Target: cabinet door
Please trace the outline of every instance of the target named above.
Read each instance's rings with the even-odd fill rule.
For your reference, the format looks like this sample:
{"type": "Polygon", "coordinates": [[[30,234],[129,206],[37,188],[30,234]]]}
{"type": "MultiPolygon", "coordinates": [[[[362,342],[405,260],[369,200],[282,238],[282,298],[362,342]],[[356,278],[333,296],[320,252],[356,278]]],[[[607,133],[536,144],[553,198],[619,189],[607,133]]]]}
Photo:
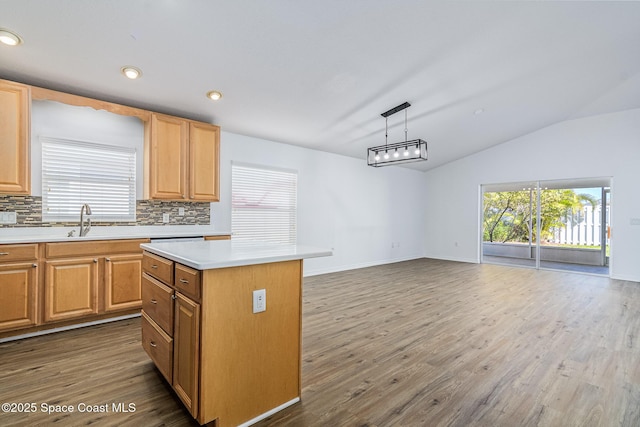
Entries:
{"type": "Polygon", "coordinates": [[[188,121],[181,119],[152,113],[151,120],[149,182],[149,197],[155,199],[163,199],[182,200],[187,198],[187,190],[186,186],[188,150],[187,146],[188,130],[188,121]]]}
{"type": "Polygon", "coordinates": [[[19,264],[0,264],[0,331],[25,327],[36,325],[36,302],[37,264],[33,263],[21,263],[19,264]]]}
{"type": "Polygon", "coordinates": [[[198,390],[200,327],[200,305],[192,301],[176,291],[174,326],[173,385],[174,389],[194,418],[198,415],[198,390]]]}
{"type": "Polygon", "coordinates": [[[130,255],[107,256],[105,259],[105,274],[104,278],[105,294],[105,312],[127,309],[137,308],[141,307],[142,254],[132,254],[130,255]]]}
{"type": "Polygon", "coordinates": [[[94,258],[82,258],[50,261],[46,261],[45,282],[45,321],[53,321],[69,319],[98,313],[97,299],[98,279],[98,260],[94,258]]]}
{"type": "Polygon", "coordinates": [[[205,123],[191,122],[189,129],[189,196],[191,200],[208,201],[219,201],[219,127],[205,123]]]}
{"type": "Polygon", "coordinates": [[[0,170],[0,194],[30,194],[30,126],[29,111],[30,102],[29,87],[24,85],[0,80],[0,153],[2,153],[2,166],[0,170]]]}

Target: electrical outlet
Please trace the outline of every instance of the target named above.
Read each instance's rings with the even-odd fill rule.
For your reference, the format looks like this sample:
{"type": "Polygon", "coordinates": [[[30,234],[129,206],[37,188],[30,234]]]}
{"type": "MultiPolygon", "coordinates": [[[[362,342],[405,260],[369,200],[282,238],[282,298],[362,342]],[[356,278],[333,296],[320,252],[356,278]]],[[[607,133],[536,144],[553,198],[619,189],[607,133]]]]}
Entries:
{"type": "Polygon", "coordinates": [[[185,211],[184,207],[179,207],[179,211],[178,214],[179,216],[183,216],[185,215],[185,211]]]}
{"type": "Polygon", "coordinates": [[[169,223],[170,219],[170,217],[169,213],[163,213],[163,223],[169,223]]]}
{"type": "Polygon", "coordinates": [[[262,289],[258,290],[253,290],[253,313],[257,313],[266,311],[266,289],[262,289]]]}
{"type": "Polygon", "coordinates": [[[15,211],[11,211],[13,212],[0,212],[0,223],[5,224],[15,224],[17,221],[17,215],[15,211]]]}

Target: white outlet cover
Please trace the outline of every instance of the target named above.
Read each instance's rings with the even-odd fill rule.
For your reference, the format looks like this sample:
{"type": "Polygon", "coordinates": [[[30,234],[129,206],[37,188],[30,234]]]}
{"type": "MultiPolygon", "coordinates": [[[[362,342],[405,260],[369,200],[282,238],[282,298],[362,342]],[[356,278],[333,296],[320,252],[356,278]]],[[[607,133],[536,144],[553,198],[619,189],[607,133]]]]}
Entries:
{"type": "Polygon", "coordinates": [[[253,290],[253,313],[258,313],[266,311],[266,289],[262,289],[258,290],[253,290]]]}

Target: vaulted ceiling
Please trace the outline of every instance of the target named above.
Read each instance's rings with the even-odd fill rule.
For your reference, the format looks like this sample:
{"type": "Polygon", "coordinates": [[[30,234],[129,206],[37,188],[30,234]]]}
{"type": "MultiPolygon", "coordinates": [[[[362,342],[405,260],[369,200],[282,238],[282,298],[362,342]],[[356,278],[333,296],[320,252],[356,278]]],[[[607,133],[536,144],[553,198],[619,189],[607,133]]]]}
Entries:
{"type": "MultiPolygon", "coordinates": [[[[429,142],[429,161],[410,166],[423,171],[561,121],[640,107],[640,2],[550,1],[268,0],[83,0],[0,0],[0,27],[17,32],[25,42],[17,47],[0,46],[0,78],[4,78],[215,123],[227,131],[365,159],[367,147],[384,144],[385,121],[379,114],[408,100],[412,105],[407,111],[409,139],[421,138],[429,142]],[[141,79],[131,81],[119,74],[123,65],[134,65],[144,71],[141,79]],[[204,95],[215,88],[225,95],[215,103],[204,95]]],[[[404,140],[404,114],[389,116],[389,143],[404,140]]]]}

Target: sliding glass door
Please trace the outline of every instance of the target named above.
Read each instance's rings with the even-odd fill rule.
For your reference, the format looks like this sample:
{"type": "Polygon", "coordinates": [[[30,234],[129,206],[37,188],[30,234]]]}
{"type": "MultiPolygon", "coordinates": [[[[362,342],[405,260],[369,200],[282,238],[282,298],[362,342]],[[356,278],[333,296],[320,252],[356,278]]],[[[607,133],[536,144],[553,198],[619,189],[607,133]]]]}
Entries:
{"type": "Polygon", "coordinates": [[[483,239],[482,246],[483,262],[488,262],[537,267],[537,214],[538,198],[537,183],[512,183],[495,186],[485,186],[483,193],[483,239]]]}
{"type": "Polygon", "coordinates": [[[539,268],[570,270],[598,274],[608,275],[609,255],[609,228],[610,200],[609,179],[580,179],[582,180],[542,181],[531,183],[499,184],[483,186],[483,217],[482,262],[518,265],[539,268]]]}

